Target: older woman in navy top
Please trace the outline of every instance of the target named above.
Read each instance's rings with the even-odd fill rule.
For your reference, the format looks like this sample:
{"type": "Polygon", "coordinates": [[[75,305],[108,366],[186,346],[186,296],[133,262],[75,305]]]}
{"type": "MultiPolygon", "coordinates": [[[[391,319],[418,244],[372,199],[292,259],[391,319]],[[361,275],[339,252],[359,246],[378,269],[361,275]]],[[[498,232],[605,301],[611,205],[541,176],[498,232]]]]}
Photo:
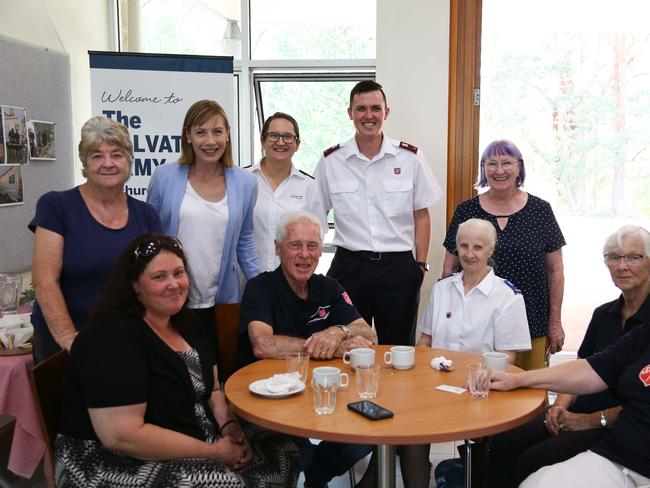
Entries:
{"type": "Polygon", "coordinates": [[[32,318],[34,328],[33,351],[35,363],[42,361],[62,348],[69,350],[79,330],[84,327],[88,319],[88,308],[97,298],[121,252],[133,238],[148,232],[159,232],[161,227],[158,215],[150,205],[132,198],[124,193],[123,187],[130,175],[133,158],[133,148],[127,128],[107,118],[98,116],[90,119],[82,126],[79,156],[83,166],[82,173],[87,179],[82,185],[66,191],[54,191],[44,194],[37,203],[35,216],[28,227],[35,233],[33,261],[33,282],[37,298],[32,318]]]}
{"type": "Polygon", "coordinates": [[[516,363],[524,369],[542,368],[545,364],[545,353],[548,348],[551,354],[561,350],[564,340],[564,333],[561,322],[561,308],[564,286],[562,251],[565,241],[549,203],[521,189],[525,179],[525,169],[522,154],[512,142],[498,139],[487,146],[480,159],[480,179],[476,187],[488,187],[488,191],[458,205],[448,229],[444,245],[447,250],[443,267],[443,276],[448,276],[457,270],[459,262],[456,251],[455,235],[459,224],[471,218],[485,219],[493,223],[498,233],[497,243],[493,256],[496,274],[519,287],[524,297],[529,328],[532,341],[532,350],[518,353],[516,363]]]}
{"type": "MultiPolygon", "coordinates": [[[[647,323],[620,337],[613,345],[587,358],[564,363],[558,366],[515,374],[496,371],[492,372],[491,390],[508,390],[523,387],[541,388],[563,393],[578,395],[598,393],[609,389],[621,403],[622,409],[615,424],[611,428],[610,434],[585,451],[566,461],[543,467],[528,477],[519,487],[525,488],[550,487],[601,488],[650,487],[650,450],[648,446],[650,435],[650,327],[647,323]]],[[[647,254],[641,259],[648,260],[647,254]]]]}
{"type": "Polygon", "coordinates": [[[253,240],[253,215],[257,194],[257,184],[255,176],[234,166],[229,124],[226,113],[216,101],[202,100],[195,103],[188,109],[183,123],[181,155],[178,162],[158,167],[152,178],[148,190],[148,201],[159,211],[164,233],[178,237],[183,244],[194,283],[189,298],[189,307],[196,311],[206,331],[216,357],[218,353],[214,306],[220,303],[234,303],[239,301],[241,294],[237,262],[248,280],[261,272],[253,240]]]}

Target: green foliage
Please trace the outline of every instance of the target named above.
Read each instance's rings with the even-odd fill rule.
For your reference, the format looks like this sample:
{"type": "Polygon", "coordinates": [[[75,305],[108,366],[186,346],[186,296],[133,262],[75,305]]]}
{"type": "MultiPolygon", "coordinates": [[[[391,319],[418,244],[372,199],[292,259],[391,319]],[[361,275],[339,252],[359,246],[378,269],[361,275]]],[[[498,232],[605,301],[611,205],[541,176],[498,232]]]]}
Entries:
{"type": "Polygon", "coordinates": [[[582,33],[578,34],[553,33],[546,36],[533,34],[516,47],[509,44],[510,34],[500,35],[483,50],[482,75],[481,146],[496,138],[511,138],[523,151],[527,167],[537,178],[551,183],[556,189],[559,209],[562,213],[577,215],[632,215],[650,209],[650,193],[640,186],[632,168],[648,167],[650,139],[647,129],[650,119],[650,86],[646,83],[633,82],[637,76],[646,76],[650,62],[650,52],[644,53],[646,39],[638,39],[631,35],[582,33]]]}

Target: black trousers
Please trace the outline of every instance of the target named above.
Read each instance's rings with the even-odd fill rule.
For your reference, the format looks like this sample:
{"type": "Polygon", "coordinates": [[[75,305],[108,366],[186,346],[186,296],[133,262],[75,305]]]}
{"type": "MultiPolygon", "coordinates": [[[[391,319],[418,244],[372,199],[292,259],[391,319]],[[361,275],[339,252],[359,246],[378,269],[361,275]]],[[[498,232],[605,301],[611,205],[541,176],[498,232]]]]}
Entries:
{"type": "Polygon", "coordinates": [[[556,435],[550,434],[544,424],[545,412],[541,414],[525,424],[512,430],[501,433],[492,437],[489,446],[487,467],[488,471],[488,487],[508,488],[517,486],[530,475],[542,467],[564,461],[591,448],[595,443],[611,432],[604,428],[579,431],[569,431],[556,435]]]}
{"type": "Polygon", "coordinates": [[[357,253],[338,248],[327,275],[336,279],[345,288],[356,308],[370,326],[374,322],[380,344],[410,345],[414,344],[420,289],[423,277],[423,273],[410,252],[382,254],[379,259],[372,259],[361,253],[357,253]]]}

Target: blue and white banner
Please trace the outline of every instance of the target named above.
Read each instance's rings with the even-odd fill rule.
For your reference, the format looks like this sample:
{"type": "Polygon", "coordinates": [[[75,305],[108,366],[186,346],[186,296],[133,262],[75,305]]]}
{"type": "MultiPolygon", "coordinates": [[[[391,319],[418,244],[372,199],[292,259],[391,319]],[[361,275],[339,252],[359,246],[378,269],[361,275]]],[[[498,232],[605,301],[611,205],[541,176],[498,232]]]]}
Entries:
{"type": "Polygon", "coordinates": [[[234,128],[233,58],[200,56],[102,52],[90,51],[92,111],[93,115],[104,115],[127,126],[131,135],[134,148],[134,161],[131,178],[126,183],[125,192],[138,199],[145,200],[149,179],[156,167],[167,162],[176,161],[180,154],[183,119],[188,108],[195,102],[202,99],[214,99],[223,106],[229,118],[234,148],[238,147],[237,132],[234,128]]]}

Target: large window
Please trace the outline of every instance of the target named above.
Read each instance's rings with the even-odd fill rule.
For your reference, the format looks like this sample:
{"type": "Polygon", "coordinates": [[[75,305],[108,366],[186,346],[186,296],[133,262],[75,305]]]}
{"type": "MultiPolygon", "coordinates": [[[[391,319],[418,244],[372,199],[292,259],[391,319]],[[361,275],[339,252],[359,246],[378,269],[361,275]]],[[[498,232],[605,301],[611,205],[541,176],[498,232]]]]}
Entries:
{"type": "MultiPolygon", "coordinates": [[[[335,73],[330,76],[307,74],[295,74],[291,76],[271,74],[255,74],[255,94],[258,102],[258,119],[259,123],[277,111],[288,113],[295,117],[299,124],[301,136],[301,144],[299,150],[294,157],[294,163],[301,169],[311,174],[325,149],[350,138],[352,131],[346,108],[350,90],[359,79],[374,77],[368,73],[356,73],[347,75],[335,73]]],[[[256,143],[254,156],[255,162],[261,158],[260,148],[256,143]]],[[[255,130],[255,140],[259,140],[259,130],[255,130]]]]}
{"type": "MultiPolygon", "coordinates": [[[[602,247],[605,237],[625,223],[635,223],[650,228],[650,134],[645,128],[649,125],[650,83],[650,29],[645,22],[650,6],[645,0],[630,0],[616,3],[579,0],[568,2],[552,0],[542,3],[521,2],[516,0],[473,0],[480,5],[474,12],[482,13],[480,48],[480,122],[479,151],[494,139],[507,138],[515,142],[523,152],[526,166],[526,190],[551,202],[568,244],[564,249],[566,283],[563,308],[563,320],[567,336],[565,349],[577,351],[594,308],[604,302],[614,299],[618,294],[602,261],[602,247]]],[[[470,18],[465,25],[473,25],[470,18]]]]}
{"type": "Polygon", "coordinates": [[[311,172],[323,150],[350,137],[353,129],[346,116],[347,99],[351,86],[360,79],[374,78],[376,41],[376,0],[335,0],[325,3],[314,0],[185,0],[116,0],[118,7],[120,49],[124,51],[235,56],[236,127],[239,133],[239,163],[244,166],[259,161],[259,133],[263,118],[277,111],[287,112],[298,120],[303,141],[295,163],[304,171],[311,172]]]}
{"type": "MultiPolygon", "coordinates": [[[[293,161],[301,170],[311,173],[325,149],[352,137],[353,129],[346,112],[350,88],[360,79],[374,79],[376,50],[376,0],[333,0],[326,2],[311,0],[187,0],[115,0],[118,7],[120,49],[125,51],[179,54],[223,55],[234,56],[236,111],[231,124],[238,129],[235,138],[238,150],[235,156],[241,166],[258,163],[260,156],[259,134],[264,118],[278,111],[289,113],[298,120],[302,143],[293,161]]],[[[324,272],[329,266],[330,255],[321,259],[319,272],[324,272]]],[[[331,232],[326,238],[326,245],[332,240],[331,232]]]]}
{"type": "Polygon", "coordinates": [[[293,60],[340,59],[375,59],[376,0],[330,0],[326,2],[311,0],[250,0],[251,31],[251,59],[293,60]]]}

